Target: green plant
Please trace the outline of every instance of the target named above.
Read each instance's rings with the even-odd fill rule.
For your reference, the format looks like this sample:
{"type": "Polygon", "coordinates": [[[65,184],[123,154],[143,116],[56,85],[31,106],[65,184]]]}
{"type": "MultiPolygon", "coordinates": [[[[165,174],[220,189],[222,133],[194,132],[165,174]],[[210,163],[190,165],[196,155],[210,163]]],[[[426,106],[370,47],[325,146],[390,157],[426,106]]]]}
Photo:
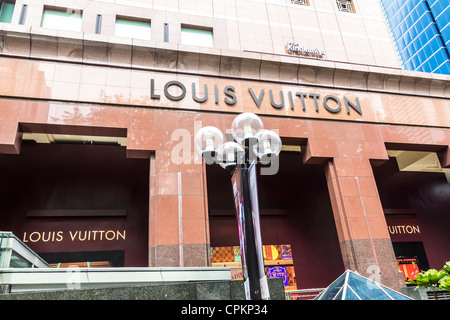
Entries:
{"type": "Polygon", "coordinates": [[[450,261],[447,261],[443,268],[443,270],[444,270],[448,273],[450,274],[450,261]]]}
{"type": "Polygon", "coordinates": [[[450,291],[450,276],[444,276],[439,282],[439,288],[446,291],[450,291]]]}
{"type": "Polygon", "coordinates": [[[444,265],[443,270],[430,269],[424,272],[420,273],[416,275],[416,280],[408,280],[406,283],[416,285],[417,289],[421,287],[427,287],[425,288],[431,287],[434,295],[435,299],[437,299],[435,288],[438,287],[443,290],[450,291],[450,261],[444,265]]]}

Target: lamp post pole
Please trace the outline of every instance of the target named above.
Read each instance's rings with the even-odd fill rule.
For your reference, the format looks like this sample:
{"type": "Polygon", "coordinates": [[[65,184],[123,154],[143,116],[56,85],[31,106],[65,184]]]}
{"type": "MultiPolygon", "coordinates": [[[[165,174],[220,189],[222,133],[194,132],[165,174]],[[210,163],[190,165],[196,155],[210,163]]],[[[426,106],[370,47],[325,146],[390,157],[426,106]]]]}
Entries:
{"type": "Polygon", "coordinates": [[[246,259],[246,265],[249,282],[249,286],[248,290],[250,295],[250,300],[260,300],[262,297],[259,270],[260,264],[264,261],[258,261],[257,249],[259,249],[256,240],[252,214],[252,205],[250,197],[250,192],[248,174],[248,168],[246,164],[240,166],[244,209],[243,211],[244,217],[244,234],[246,246],[243,254],[246,259]]]}
{"type": "Polygon", "coordinates": [[[256,175],[256,168],[257,158],[266,164],[273,160],[281,150],[281,140],[277,134],[272,131],[264,130],[263,123],[259,117],[251,113],[243,113],[236,117],[232,125],[232,135],[237,142],[224,142],[224,137],[220,130],[214,127],[205,127],[196,132],[194,144],[197,150],[208,164],[217,163],[232,173],[231,179],[236,210],[236,217],[238,226],[242,267],[244,278],[244,287],[247,300],[266,300],[270,299],[266,275],[265,276],[259,217],[259,208],[256,175]]]}

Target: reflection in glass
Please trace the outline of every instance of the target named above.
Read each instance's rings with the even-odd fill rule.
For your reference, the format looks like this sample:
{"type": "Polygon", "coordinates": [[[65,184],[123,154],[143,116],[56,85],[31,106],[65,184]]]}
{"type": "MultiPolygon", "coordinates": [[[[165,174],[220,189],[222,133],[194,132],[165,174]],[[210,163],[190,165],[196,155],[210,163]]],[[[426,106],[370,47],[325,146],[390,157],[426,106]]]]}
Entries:
{"type": "Polygon", "coordinates": [[[32,266],[32,264],[16,253],[14,251],[11,256],[10,263],[10,267],[13,268],[31,268],[32,266]]]}
{"type": "Polygon", "coordinates": [[[14,3],[4,2],[2,4],[1,2],[0,17],[0,22],[11,23],[12,18],[14,9],[14,3]]]}
{"type": "Polygon", "coordinates": [[[115,35],[119,37],[130,38],[140,39],[145,40],[151,40],[151,26],[150,22],[139,21],[123,19],[116,19],[115,28],[115,35]]]}
{"type": "Polygon", "coordinates": [[[214,45],[213,34],[212,30],[204,29],[198,29],[194,28],[182,27],[181,30],[181,43],[187,45],[192,45],[199,46],[208,47],[212,48],[214,45]]]}
{"type": "Polygon", "coordinates": [[[67,11],[53,10],[49,9],[45,9],[42,20],[41,26],[44,28],[56,29],[60,30],[80,32],[81,30],[82,15],[80,11],[68,9],[67,11]]]}

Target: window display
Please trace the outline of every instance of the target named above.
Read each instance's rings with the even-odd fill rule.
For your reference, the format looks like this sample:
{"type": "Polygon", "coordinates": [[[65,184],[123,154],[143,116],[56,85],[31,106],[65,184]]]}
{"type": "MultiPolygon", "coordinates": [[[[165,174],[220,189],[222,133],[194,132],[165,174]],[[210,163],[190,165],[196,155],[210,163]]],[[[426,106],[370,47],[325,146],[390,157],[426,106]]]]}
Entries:
{"type": "MultiPolygon", "coordinates": [[[[265,271],[268,278],[282,278],[285,286],[285,290],[293,290],[297,289],[294,265],[292,255],[291,244],[282,244],[280,245],[263,245],[263,250],[265,271]]],[[[239,246],[228,246],[226,247],[211,247],[211,261],[213,267],[231,267],[231,280],[243,280],[240,252],[239,246]]]]}

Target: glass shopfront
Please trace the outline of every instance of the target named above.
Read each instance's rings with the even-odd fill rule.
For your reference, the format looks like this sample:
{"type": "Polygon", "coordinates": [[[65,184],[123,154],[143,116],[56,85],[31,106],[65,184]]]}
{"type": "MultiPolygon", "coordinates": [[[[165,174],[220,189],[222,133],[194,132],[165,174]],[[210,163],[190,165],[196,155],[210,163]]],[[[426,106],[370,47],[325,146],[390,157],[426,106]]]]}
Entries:
{"type": "MultiPolygon", "coordinates": [[[[302,164],[301,152],[280,152],[279,172],[275,175],[257,175],[258,182],[261,234],[266,272],[268,277],[284,277],[286,289],[316,288],[325,287],[340,275],[345,269],[342,259],[326,181],[323,166],[302,164]]],[[[239,246],[239,242],[230,174],[217,165],[208,165],[207,170],[208,200],[212,254],[212,264],[239,267],[239,251],[232,248],[239,246]]],[[[239,269],[235,277],[239,278],[239,269]]]]}
{"type": "Polygon", "coordinates": [[[449,182],[446,177],[447,169],[440,168],[436,154],[427,152],[412,152],[390,151],[390,160],[379,166],[373,168],[389,232],[399,267],[406,278],[413,278],[418,271],[425,271],[431,268],[440,269],[450,257],[448,249],[450,245],[450,239],[448,235],[450,224],[448,217],[448,209],[450,205],[450,189],[449,182]]]}
{"type": "Polygon", "coordinates": [[[0,165],[4,170],[0,187],[0,228],[14,233],[18,238],[52,265],[60,263],[105,262],[104,266],[128,266],[139,267],[148,265],[148,195],[149,159],[127,159],[125,153],[125,148],[119,145],[68,143],[36,143],[32,141],[23,141],[20,155],[0,155],[0,165]]]}

